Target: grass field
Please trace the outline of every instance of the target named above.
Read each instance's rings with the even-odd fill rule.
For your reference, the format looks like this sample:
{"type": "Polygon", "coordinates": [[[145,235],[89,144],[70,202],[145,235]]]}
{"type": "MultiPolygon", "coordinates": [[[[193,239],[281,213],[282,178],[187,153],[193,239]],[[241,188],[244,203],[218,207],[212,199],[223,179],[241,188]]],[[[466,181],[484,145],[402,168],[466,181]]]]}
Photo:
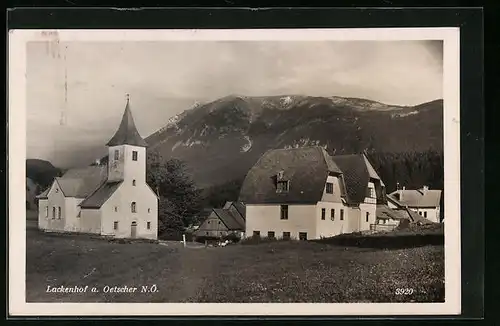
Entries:
{"type": "Polygon", "coordinates": [[[163,245],[149,243],[119,244],[83,235],[56,235],[46,234],[33,228],[27,228],[27,256],[26,295],[29,302],[256,302],[442,302],[444,298],[444,249],[440,244],[413,248],[390,250],[335,246],[323,243],[305,242],[278,242],[229,246],[222,248],[183,248],[181,244],[175,242],[163,245]],[[85,293],[46,293],[48,286],[61,287],[89,286],[85,293]],[[104,286],[135,287],[139,289],[134,293],[103,293],[104,286]],[[140,293],[141,286],[156,286],[157,291],[140,293]],[[397,289],[412,289],[410,295],[396,295],[397,289]],[[92,293],[91,287],[98,289],[100,293],[92,293]]]}

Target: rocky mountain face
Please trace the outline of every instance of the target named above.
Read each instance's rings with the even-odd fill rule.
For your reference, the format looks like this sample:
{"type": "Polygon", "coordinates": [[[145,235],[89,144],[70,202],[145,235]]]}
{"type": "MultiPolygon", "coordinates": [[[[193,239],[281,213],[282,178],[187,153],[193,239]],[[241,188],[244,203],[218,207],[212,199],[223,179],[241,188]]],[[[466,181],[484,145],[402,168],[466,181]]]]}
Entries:
{"type": "Polygon", "coordinates": [[[147,138],[151,150],[157,150],[165,159],[177,158],[185,161],[191,169],[194,179],[201,188],[225,183],[232,180],[241,179],[265,151],[269,149],[316,145],[325,147],[330,154],[341,154],[358,153],[365,150],[380,152],[417,152],[430,150],[443,151],[443,101],[438,100],[415,106],[395,106],[358,98],[294,96],[252,97],[236,96],[232,95],[207,104],[201,104],[170,119],[166,126],[147,138]]]}

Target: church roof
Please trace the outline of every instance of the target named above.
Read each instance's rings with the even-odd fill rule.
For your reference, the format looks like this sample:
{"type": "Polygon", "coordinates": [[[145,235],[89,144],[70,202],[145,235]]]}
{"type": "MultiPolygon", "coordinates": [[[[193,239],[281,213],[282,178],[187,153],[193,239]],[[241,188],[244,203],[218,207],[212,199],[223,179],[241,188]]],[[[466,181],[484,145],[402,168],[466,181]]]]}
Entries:
{"type": "Polygon", "coordinates": [[[148,146],[146,142],[140,135],[135,125],[133,117],[131,112],[129,103],[129,99],[127,97],[127,103],[122,118],[121,122],[118,129],[113,137],[108,141],[107,146],[127,145],[131,145],[144,147],[148,146]]]}
{"type": "Polygon", "coordinates": [[[118,181],[116,182],[107,182],[103,184],[95,191],[91,195],[81,202],[79,206],[82,208],[100,208],[111,196],[118,188],[121,185],[122,181],[118,181]]]}
{"type": "MultiPolygon", "coordinates": [[[[65,197],[86,198],[95,190],[106,180],[107,174],[107,167],[93,166],[82,168],[76,168],[68,170],[62,177],[55,178],[65,197]]],[[[46,198],[51,187],[49,187],[36,198],[44,199],[46,198]]]]}

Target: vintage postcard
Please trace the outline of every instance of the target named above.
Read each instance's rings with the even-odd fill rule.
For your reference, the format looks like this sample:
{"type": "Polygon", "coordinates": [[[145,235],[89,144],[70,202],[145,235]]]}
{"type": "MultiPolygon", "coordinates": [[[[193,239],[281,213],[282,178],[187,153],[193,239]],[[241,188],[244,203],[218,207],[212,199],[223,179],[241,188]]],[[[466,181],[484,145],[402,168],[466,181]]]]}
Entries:
{"type": "Polygon", "coordinates": [[[145,315],[153,316],[196,315],[324,315],[454,315],[461,311],[460,200],[459,31],[455,28],[400,28],[390,29],[187,30],[12,30],[9,35],[9,314],[30,316],[145,315]]]}

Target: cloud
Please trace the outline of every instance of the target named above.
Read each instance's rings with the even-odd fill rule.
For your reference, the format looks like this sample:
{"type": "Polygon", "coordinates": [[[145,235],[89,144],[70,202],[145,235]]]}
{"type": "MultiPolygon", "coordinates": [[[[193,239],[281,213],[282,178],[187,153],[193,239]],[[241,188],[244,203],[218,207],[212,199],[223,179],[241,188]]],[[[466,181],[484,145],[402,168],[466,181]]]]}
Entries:
{"type": "MultiPolygon", "coordinates": [[[[130,93],[134,114],[139,131],[145,136],[162,127],[168,118],[189,108],[196,101],[204,102],[231,94],[255,96],[295,94],[318,96],[344,96],[366,98],[391,104],[414,105],[442,97],[442,41],[395,41],[277,42],[273,41],[251,42],[173,42],[71,42],[55,45],[42,42],[28,43],[27,53],[28,156],[53,159],[54,143],[58,153],[84,143],[90,146],[102,146],[115,131],[123,110],[126,93],[130,93]],[[62,127],[59,123],[64,112],[68,123],[62,127]],[[67,80],[67,95],[63,88],[67,80]]],[[[76,162],[69,154],[67,159],[61,154],[55,164],[67,165],[76,162]]]]}

